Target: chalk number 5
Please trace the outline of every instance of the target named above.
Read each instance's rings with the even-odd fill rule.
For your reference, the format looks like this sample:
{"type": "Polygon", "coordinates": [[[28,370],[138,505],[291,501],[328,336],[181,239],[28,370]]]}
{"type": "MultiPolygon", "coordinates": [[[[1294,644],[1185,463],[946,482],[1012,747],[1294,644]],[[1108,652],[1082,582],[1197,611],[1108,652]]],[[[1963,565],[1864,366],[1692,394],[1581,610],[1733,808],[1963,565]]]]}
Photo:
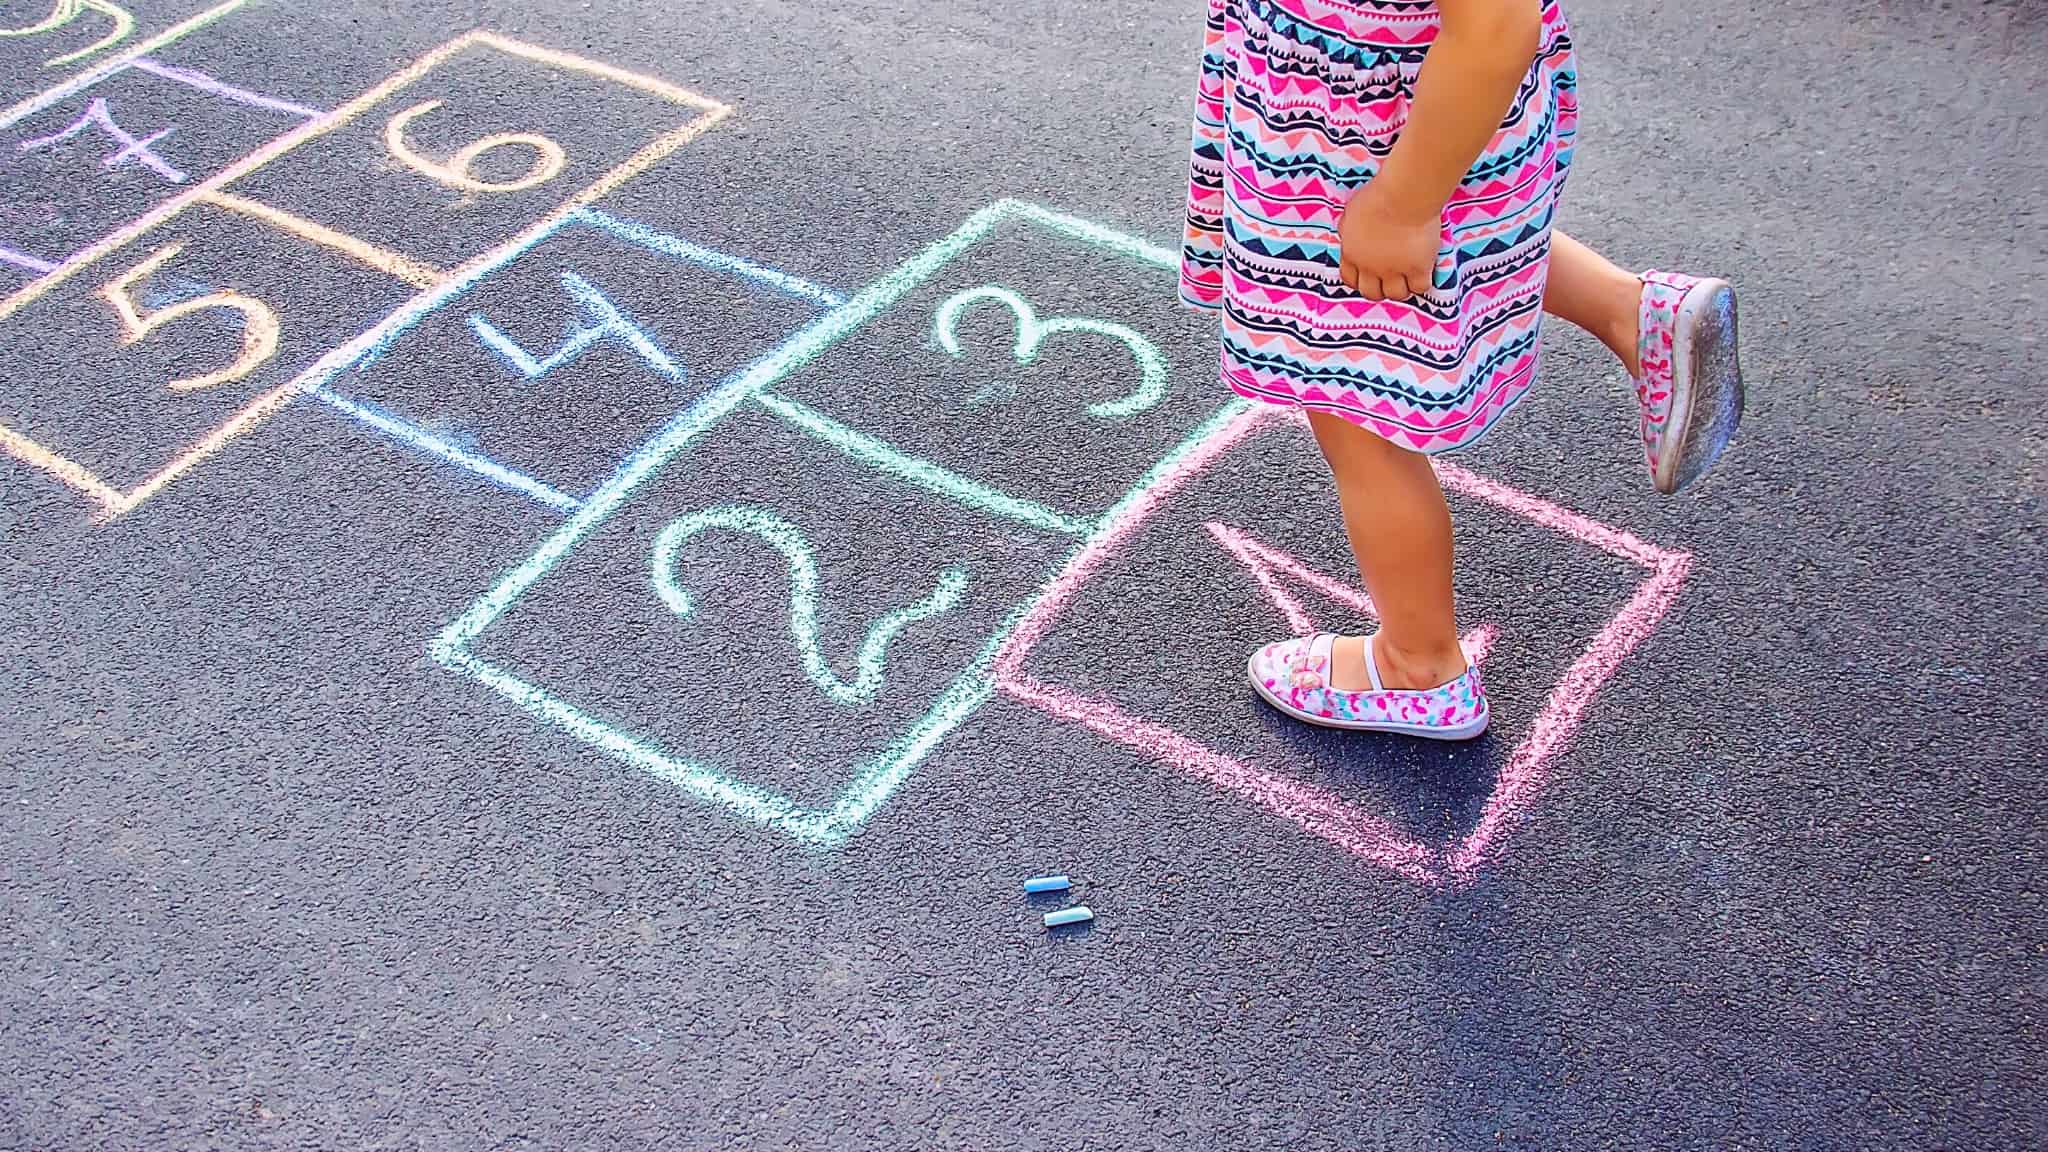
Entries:
{"type": "Polygon", "coordinates": [[[182,250],[182,243],[165,246],[100,289],[100,294],[121,320],[124,345],[140,342],[170,322],[211,309],[228,309],[241,313],[243,348],[240,357],[224,369],[203,375],[170,381],[168,387],[179,392],[197,391],[246,377],[276,352],[280,326],[275,312],[264,301],[230,290],[217,291],[145,314],[132,294],[134,286],[147,279],[182,250]]]}

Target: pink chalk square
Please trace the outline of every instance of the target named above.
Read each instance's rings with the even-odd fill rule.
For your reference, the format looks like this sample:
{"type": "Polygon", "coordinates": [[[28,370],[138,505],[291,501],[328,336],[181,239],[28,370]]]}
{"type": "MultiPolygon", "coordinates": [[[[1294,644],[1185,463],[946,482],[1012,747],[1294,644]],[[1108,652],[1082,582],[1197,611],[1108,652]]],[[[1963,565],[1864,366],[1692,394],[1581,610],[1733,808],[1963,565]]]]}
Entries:
{"type": "MultiPolygon", "coordinates": [[[[994,672],[1000,690],[1056,718],[1084,726],[1160,764],[1216,786],[1378,867],[1430,887],[1461,887],[1470,883],[1542,794],[1556,759],[1568,749],[1588,708],[1635,648],[1653,632],[1678,598],[1690,571],[1691,555],[1652,545],[1609,525],[1441,460],[1437,472],[1447,491],[1623,562],[1643,574],[1626,599],[1567,663],[1504,762],[1470,829],[1433,843],[1359,801],[1301,777],[1274,756],[1255,757],[1178,731],[1166,721],[1100,695],[1061,686],[1025,669],[1034,651],[1059,625],[1085,585],[1105,571],[1156,514],[1194,481],[1261,432],[1290,422],[1279,408],[1249,406],[1180,464],[1061,572],[999,653],[994,672]]],[[[1300,629],[1307,616],[1287,587],[1307,589],[1368,615],[1372,607],[1364,593],[1262,541],[1256,531],[1218,522],[1205,525],[1210,541],[1242,565],[1280,617],[1300,629]]],[[[1481,662],[1495,637],[1492,626],[1482,626],[1466,634],[1465,647],[1481,662]]],[[[1399,741],[1407,737],[1366,736],[1359,739],[1399,741]]]]}

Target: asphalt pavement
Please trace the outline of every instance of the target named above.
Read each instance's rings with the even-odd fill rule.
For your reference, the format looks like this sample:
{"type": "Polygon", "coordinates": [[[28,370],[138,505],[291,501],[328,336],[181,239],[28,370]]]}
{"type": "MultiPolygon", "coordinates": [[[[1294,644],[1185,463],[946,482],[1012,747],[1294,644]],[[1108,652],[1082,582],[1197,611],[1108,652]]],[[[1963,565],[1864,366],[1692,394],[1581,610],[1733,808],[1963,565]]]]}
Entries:
{"type": "Polygon", "coordinates": [[[0,1147],[28,1149],[2023,1149],[2043,1146],[2043,332],[2048,326],[2048,15],[2028,2],[1572,2],[1585,112],[1563,225],[1624,263],[1727,276],[1739,287],[1750,408],[1725,463],[1681,498],[1657,497],[1638,461],[1627,383],[1591,338],[1548,328],[1543,383],[1481,443],[1443,461],[1458,527],[1460,611],[1494,699],[1494,730],[1464,747],[1295,729],[1242,684],[1246,651],[1302,627],[1371,626],[1328,487],[1306,431],[1218,385],[1214,328],[1173,299],[1201,2],[466,3],[11,2],[1,8],[0,225],[0,950],[0,1147]],[[1078,904],[1095,919],[1049,931],[1040,917],[1078,904]],[[1027,897],[1024,879],[1056,872],[1069,891],[1027,897]]]}

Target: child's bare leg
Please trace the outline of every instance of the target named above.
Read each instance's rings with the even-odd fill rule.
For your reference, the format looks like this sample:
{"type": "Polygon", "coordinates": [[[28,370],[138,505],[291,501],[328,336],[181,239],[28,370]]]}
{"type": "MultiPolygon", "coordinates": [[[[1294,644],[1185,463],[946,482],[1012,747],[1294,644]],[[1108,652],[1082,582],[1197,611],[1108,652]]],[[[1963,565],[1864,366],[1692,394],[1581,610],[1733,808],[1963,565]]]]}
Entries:
{"type": "MultiPolygon", "coordinates": [[[[1444,684],[1462,674],[1468,666],[1456,633],[1452,578],[1452,523],[1442,490],[1426,457],[1397,447],[1384,439],[1337,416],[1310,411],[1309,420],[1335,480],[1347,533],[1362,575],[1381,621],[1374,652],[1384,687],[1421,690],[1444,684]]],[[[1334,646],[1331,687],[1348,691],[1369,690],[1361,637],[1344,637],[1334,646]]]]}
{"type": "Polygon", "coordinates": [[[1638,354],[1639,311],[1643,285],[1639,278],[1563,232],[1553,230],[1544,310],[1581,328],[1602,341],[1618,357],[1632,378],[1642,375],[1638,354]]]}

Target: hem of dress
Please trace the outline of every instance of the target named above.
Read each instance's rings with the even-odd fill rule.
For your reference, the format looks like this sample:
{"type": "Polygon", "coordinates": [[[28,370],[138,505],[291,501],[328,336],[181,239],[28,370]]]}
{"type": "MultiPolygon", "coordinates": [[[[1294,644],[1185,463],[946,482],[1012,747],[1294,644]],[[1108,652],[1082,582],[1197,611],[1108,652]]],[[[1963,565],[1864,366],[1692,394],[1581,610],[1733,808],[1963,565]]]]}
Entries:
{"type": "Polygon", "coordinates": [[[1354,409],[1338,404],[1312,404],[1293,397],[1282,398],[1240,386],[1226,375],[1223,380],[1233,393],[1243,398],[1279,407],[1329,412],[1401,449],[1430,457],[1450,454],[1470,447],[1481,440],[1535,388],[1536,381],[1521,389],[1472,434],[1454,442],[1431,448],[1419,448],[1402,443],[1373,427],[1364,416],[1354,416],[1354,409]]]}

